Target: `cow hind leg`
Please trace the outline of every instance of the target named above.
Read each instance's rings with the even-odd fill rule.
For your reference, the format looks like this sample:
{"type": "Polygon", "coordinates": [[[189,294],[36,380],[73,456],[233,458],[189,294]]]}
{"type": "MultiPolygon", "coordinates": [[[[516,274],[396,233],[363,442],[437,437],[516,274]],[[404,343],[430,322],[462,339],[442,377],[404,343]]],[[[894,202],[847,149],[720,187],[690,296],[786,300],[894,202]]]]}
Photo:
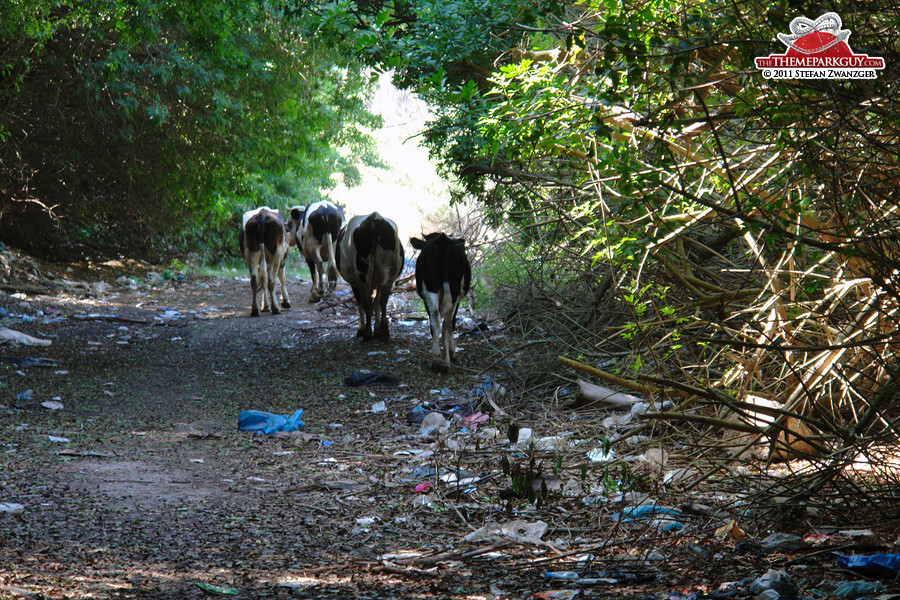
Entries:
{"type": "Polygon", "coordinates": [[[268,307],[272,314],[275,315],[280,313],[280,309],[278,305],[275,301],[275,291],[277,276],[277,271],[278,259],[274,256],[269,256],[266,261],[266,279],[264,287],[265,295],[264,300],[268,305],[268,307]]]}
{"type": "Polygon", "coordinates": [[[259,265],[261,258],[258,252],[251,251],[247,253],[247,261],[250,272],[250,281],[252,296],[252,301],[251,316],[258,317],[260,313],[259,306],[260,276],[259,270],[259,265]]]}
{"type": "Polygon", "coordinates": [[[287,254],[281,259],[278,274],[281,290],[281,306],[284,308],[290,308],[291,306],[285,279],[285,266],[287,254]]]}
{"type": "Polygon", "coordinates": [[[258,317],[260,314],[258,297],[259,285],[258,276],[251,273],[250,280],[252,294],[252,298],[251,317],[258,317]]]}
{"type": "Polygon", "coordinates": [[[372,304],[371,297],[361,293],[360,289],[356,287],[351,287],[352,291],[357,304],[359,315],[359,324],[356,336],[365,340],[372,338],[371,317],[372,313],[371,304],[372,304]]]}
{"type": "Polygon", "coordinates": [[[383,288],[379,288],[376,294],[375,301],[375,316],[374,321],[377,322],[377,329],[374,334],[379,340],[387,342],[390,338],[389,333],[389,324],[387,314],[387,304],[392,286],[383,288]]]}
{"type": "Polygon", "coordinates": [[[456,357],[456,341],[454,333],[455,333],[456,318],[459,308],[461,298],[458,298],[456,302],[454,303],[449,315],[449,325],[445,325],[448,331],[449,345],[449,356],[452,362],[456,357]]]}
{"type": "Polygon", "coordinates": [[[448,363],[455,359],[455,343],[453,333],[453,323],[455,310],[455,306],[451,304],[442,308],[441,314],[442,320],[442,332],[443,352],[442,359],[448,363]]]}
{"type": "Polygon", "coordinates": [[[330,294],[334,292],[337,286],[338,272],[336,268],[329,266],[326,271],[327,283],[326,292],[330,294]]]}
{"type": "Polygon", "coordinates": [[[327,286],[325,289],[325,293],[331,294],[335,291],[339,274],[336,262],[336,246],[332,237],[331,233],[326,233],[324,240],[324,249],[327,253],[327,256],[323,257],[324,261],[328,264],[325,270],[327,282],[327,286]]]}
{"type": "Polygon", "coordinates": [[[440,334],[439,305],[440,299],[438,293],[425,291],[423,299],[428,316],[431,335],[432,335],[432,348],[431,353],[436,356],[440,356],[440,334]]]}
{"type": "Polygon", "coordinates": [[[311,282],[311,287],[309,299],[309,303],[316,303],[320,301],[322,297],[321,289],[322,287],[322,283],[321,270],[315,260],[307,259],[307,264],[310,272],[311,282]]]}

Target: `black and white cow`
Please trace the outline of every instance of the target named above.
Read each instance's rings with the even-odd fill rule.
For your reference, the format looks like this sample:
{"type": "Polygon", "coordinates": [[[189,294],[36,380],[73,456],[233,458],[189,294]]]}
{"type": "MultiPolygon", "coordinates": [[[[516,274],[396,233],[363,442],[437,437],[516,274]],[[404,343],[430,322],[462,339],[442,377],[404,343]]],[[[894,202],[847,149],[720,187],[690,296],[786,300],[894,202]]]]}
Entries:
{"type": "Polygon", "coordinates": [[[358,305],[359,315],[359,324],[357,335],[365,340],[373,337],[373,326],[375,337],[387,341],[389,337],[387,303],[394,284],[402,271],[405,253],[394,222],[383,217],[377,211],[367,215],[353,216],[338,237],[337,264],[341,275],[350,285],[358,305]]]}
{"type": "Polygon", "coordinates": [[[456,345],[453,335],[456,315],[461,298],[469,294],[471,283],[471,267],[465,251],[465,240],[461,238],[452,238],[443,233],[430,233],[422,239],[416,238],[409,239],[412,247],[421,251],[416,262],[415,275],[417,292],[424,302],[428,314],[431,333],[433,338],[432,353],[441,359],[444,367],[449,368],[451,360],[455,358],[456,345]]]}
{"type": "Polygon", "coordinates": [[[324,200],[313,203],[307,207],[298,206],[291,208],[287,227],[289,235],[289,245],[298,247],[308,266],[312,283],[309,303],[319,302],[326,292],[333,292],[336,286],[338,271],[335,258],[335,251],[338,235],[345,222],[343,209],[330,201],[324,200]],[[327,278],[328,283],[327,288],[323,285],[323,275],[327,278]]]}
{"type": "Polygon", "coordinates": [[[251,316],[259,316],[258,292],[263,291],[263,311],[271,310],[272,314],[278,314],[280,310],[274,299],[275,282],[276,276],[281,283],[281,307],[290,308],[290,302],[285,282],[284,269],[288,250],[287,237],[283,219],[279,211],[264,206],[244,213],[239,238],[241,251],[249,267],[251,287],[253,296],[251,316]]]}

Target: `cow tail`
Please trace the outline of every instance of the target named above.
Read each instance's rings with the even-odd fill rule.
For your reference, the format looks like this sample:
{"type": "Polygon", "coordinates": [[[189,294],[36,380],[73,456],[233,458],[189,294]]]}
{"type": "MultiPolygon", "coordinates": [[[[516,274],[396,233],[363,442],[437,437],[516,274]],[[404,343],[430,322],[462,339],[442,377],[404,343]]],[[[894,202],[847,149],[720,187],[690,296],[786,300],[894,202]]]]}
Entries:
{"type": "Polygon", "coordinates": [[[261,257],[261,266],[265,269],[267,264],[266,255],[267,248],[265,231],[266,227],[266,219],[262,218],[262,212],[256,220],[255,218],[256,238],[259,241],[261,257]]]}
{"type": "Polygon", "coordinates": [[[338,274],[338,269],[335,257],[335,247],[333,237],[330,231],[326,231],[325,236],[325,244],[327,251],[328,272],[333,275],[336,281],[338,274]]]}

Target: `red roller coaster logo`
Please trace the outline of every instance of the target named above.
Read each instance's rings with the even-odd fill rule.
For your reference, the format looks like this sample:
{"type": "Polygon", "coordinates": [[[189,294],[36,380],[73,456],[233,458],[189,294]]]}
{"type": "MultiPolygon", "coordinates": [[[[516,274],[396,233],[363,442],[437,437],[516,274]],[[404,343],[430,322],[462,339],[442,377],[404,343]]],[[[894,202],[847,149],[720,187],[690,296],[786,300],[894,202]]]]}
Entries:
{"type": "Polygon", "coordinates": [[[765,78],[780,79],[873,79],[877,77],[877,71],[884,69],[884,59],[880,57],[871,57],[866,54],[855,54],[847,43],[851,31],[842,29],[842,19],[834,12],[824,14],[814,21],[805,17],[797,17],[790,22],[790,34],[778,33],[777,38],[787,46],[787,51],[783,54],[771,54],[766,57],[757,57],[754,62],[765,78]]]}

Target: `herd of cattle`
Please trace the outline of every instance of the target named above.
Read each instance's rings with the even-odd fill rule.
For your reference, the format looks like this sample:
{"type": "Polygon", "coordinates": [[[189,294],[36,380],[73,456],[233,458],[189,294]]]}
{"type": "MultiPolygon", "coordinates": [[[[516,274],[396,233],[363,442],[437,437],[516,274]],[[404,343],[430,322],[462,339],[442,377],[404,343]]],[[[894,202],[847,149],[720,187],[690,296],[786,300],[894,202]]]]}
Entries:
{"type": "MultiPolygon", "coordinates": [[[[309,205],[292,207],[286,224],[279,211],[264,206],[244,213],[239,238],[241,251],[249,267],[252,296],[251,316],[260,315],[259,294],[263,294],[262,310],[277,314],[281,311],[275,300],[276,277],[281,287],[281,307],[290,308],[284,272],[289,248],[296,246],[309,267],[312,283],[309,301],[313,304],[335,289],[339,274],[350,286],[359,309],[358,337],[385,340],[389,338],[387,307],[389,295],[404,266],[405,252],[395,223],[376,212],[345,220],[342,208],[329,201],[320,201],[309,205]]],[[[470,292],[471,270],[463,239],[450,237],[443,233],[431,233],[422,239],[410,238],[411,247],[420,251],[415,268],[416,290],[426,306],[433,342],[431,352],[447,366],[455,356],[454,322],[460,300],[470,292]]]]}

